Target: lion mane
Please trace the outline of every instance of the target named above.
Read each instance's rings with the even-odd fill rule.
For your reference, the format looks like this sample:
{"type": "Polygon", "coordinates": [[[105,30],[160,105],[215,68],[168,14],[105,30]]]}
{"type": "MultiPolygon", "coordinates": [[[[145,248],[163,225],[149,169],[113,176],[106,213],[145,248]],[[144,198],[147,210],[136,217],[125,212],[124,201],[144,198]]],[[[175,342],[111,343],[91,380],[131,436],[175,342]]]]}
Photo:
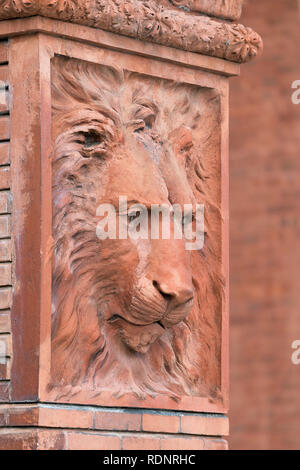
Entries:
{"type": "Polygon", "coordinates": [[[108,390],[118,397],[131,392],[140,399],[166,393],[176,401],[183,395],[217,397],[220,386],[220,337],[223,282],[220,272],[221,259],[220,236],[220,212],[212,187],[212,176],[218,169],[217,152],[211,160],[199,157],[219,145],[217,134],[219,98],[213,90],[205,90],[198,87],[145,76],[135,73],[58,56],[52,62],[53,137],[54,143],[52,166],[53,196],[53,244],[52,320],[51,389],[60,397],[73,395],[84,388],[94,397],[108,390]],[[120,128],[123,122],[134,122],[151,120],[158,135],[158,143],[182,124],[188,125],[197,136],[197,143],[186,159],[186,173],[197,202],[205,204],[205,244],[201,251],[192,252],[191,263],[195,293],[194,307],[186,319],[177,325],[167,329],[164,335],[153,344],[147,354],[140,354],[129,349],[122,343],[115,329],[103,320],[101,308],[116,295],[119,277],[118,262],[119,251],[101,250],[101,243],[96,236],[96,194],[98,187],[106,184],[101,178],[102,155],[100,146],[97,155],[91,155],[89,149],[93,142],[100,139],[97,129],[101,126],[105,135],[114,136],[113,129],[120,128]],[[203,114],[201,104],[204,100],[210,112],[203,114]]]}

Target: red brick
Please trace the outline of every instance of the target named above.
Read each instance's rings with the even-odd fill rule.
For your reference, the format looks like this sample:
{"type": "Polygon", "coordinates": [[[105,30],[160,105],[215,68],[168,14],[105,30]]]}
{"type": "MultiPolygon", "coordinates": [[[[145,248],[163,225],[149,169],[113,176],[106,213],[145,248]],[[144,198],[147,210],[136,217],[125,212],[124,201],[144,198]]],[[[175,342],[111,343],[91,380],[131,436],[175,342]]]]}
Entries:
{"type": "MultiPolygon", "coordinates": [[[[0,214],[10,214],[12,209],[12,200],[11,193],[8,191],[0,191],[0,214]]],[[[0,154],[1,152],[1,143],[0,145],[0,154]]]]}
{"type": "Polygon", "coordinates": [[[9,287],[0,287],[0,309],[7,309],[11,307],[12,299],[12,289],[9,287]]]}
{"type": "Polygon", "coordinates": [[[0,63],[4,63],[8,62],[8,45],[7,41],[1,41],[0,44],[0,63]]]}
{"type": "Polygon", "coordinates": [[[6,86],[8,83],[8,72],[9,74],[8,66],[6,65],[0,65],[0,89],[2,86],[6,86]],[[2,82],[4,83],[1,83],[2,82]]]}
{"type": "Polygon", "coordinates": [[[30,408],[24,407],[20,408],[13,408],[15,409],[10,408],[7,413],[8,415],[8,425],[11,426],[34,426],[38,425],[38,409],[36,408],[28,407],[30,408]]]}
{"type": "Polygon", "coordinates": [[[122,449],[125,450],[159,450],[160,448],[160,438],[153,436],[138,435],[134,436],[127,436],[123,437],[122,442],[122,449]]]}
{"type": "Polygon", "coordinates": [[[9,110],[9,92],[6,88],[1,86],[1,81],[0,83],[0,113],[8,112],[9,110]]]}
{"type": "Polygon", "coordinates": [[[3,430],[3,433],[0,429],[0,450],[36,450],[38,447],[38,435],[37,431],[28,431],[24,432],[17,430],[3,430]]]}
{"type": "Polygon", "coordinates": [[[0,263],[0,286],[6,286],[11,284],[12,271],[12,267],[11,263],[0,263]]]}
{"type": "Polygon", "coordinates": [[[39,425],[41,426],[61,428],[83,428],[87,429],[92,428],[93,424],[93,416],[92,412],[84,410],[68,409],[63,409],[47,408],[41,407],[39,413],[39,425]]]}
{"type": "Polygon", "coordinates": [[[6,311],[0,312],[0,333],[9,333],[11,330],[11,322],[10,311],[8,310],[6,311]]]}
{"type": "Polygon", "coordinates": [[[0,337],[0,354],[2,354],[4,353],[6,357],[11,357],[12,351],[12,343],[11,334],[1,334],[0,337]]]}
{"type": "Polygon", "coordinates": [[[141,430],[141,414],[139,413],[103,412],[95,412],[95,429],[108,430],[116,430],[137,431],[141,430]]]}
{"type": "Polygon", "coordinates": [[[0,382],[0,402],[8,402],[9,398],[9,386],[10,386],[9,382],[0,382]]]}
{"type": "Polygon", "coordinates": [[[7,416],[8,418],[6,411],[7,410],[0,410],[0,428],[6,426],[7,426],[7,416]]]}
{"type": "Polygon", "coordinates": [[[5,115],[1,116],[0,117],[0,141],[3,140],[8,140],[10,136],[9,125],[9,117],[5,115]]]}
{"type": "Polygon", "coordinates": [[[170,415],[154,414],[145,413],[142,417],[142,427],[143,431],[151,432],[164,433],[178,433],[180,428],[180,420],[179,416],[170,415]]]}
{"type": "Polygon", "coordinates": [[[5,167],[0,167],[0,190],[5,189],[9,189],[11,185],[11,175],[10,166],[3,166],[5,167]]]}
{"type": "Polygon", "coordinates": [[[61,431],[52,431],[36,429],[37,430],[23,430],[11,428],[9,429],[0,431],[0,449],[3,450],[62,450],[66,449],[66,441],[65,432],[61,431]]]}
{"type": "Polygon", "coordinates": [[[104,435],[100,435],[93,433],[84,433],[68,432],[67,434],[68,450],[120,450],[120,446],[121,442],[119,436],[104,435]]]}
{"type": "Polygon", "coordinates": [[[229,432],[229,422],[227,417],[217,417],[198,415],[185,415],[181,417],[181,432],[185,434],[210,435],[208,436],[227,436],[229,432]]]}
{"type": "Polygon", "coordinates": [[[228,443],[226,440],[220,439],[214,439],[204,438],[205,451],[206,450],[228,450],[228,443]]]}
{"type": "MultiPolygon", "coordinates": [[[[11,242],[10,238],[9,240],[1,240],[0,238],[0,261],[2,262],[7,261],[11,261],[12,257],[11,242]]],[[[0,227],[1,225],[1,221],[0,222],[0,227]]],[[[1,219],[1,215],[0,218],[1,219]]]]}
{"type": "Polygon", "coordinates": [[[7,65],[0,65],[0,112],[2,113],[9,110],[9,93],[7,88],[8,84],[8,74],[9,70],[7,65]]]}
{"type": "Polygon", "coordinates": [[[204,448],[204,441],[202,438],[180,437],[168,437],[170,436],[161,439],[161,450],[203,450],[204,448]]]}
{"type": "Polygon", "coordinates": [[[1,359],[1,352],[0,355],[0,380],[10,380],[10,359],[8,358],[6,358],[6,362],[4,364],[3,361],[4,361],[2,357],[1,359]]]}
{"type": "Polygon", "coordinates": [[[3,238],[11,236],[11,216],[9,215],[0,215],[0,238],[3,238]]]}
{"type": "Polygon", "coordinates": [[[65,450],[66,448],[66,432],[64,431],[44,430],[38,430],[38,450],[65,450]]]}
{"type": "Polygon", "coordinates": [[[9,143],[7,142],[0,142],[0,165],[2,165],[10,163],[9,152],[9,143]]]}

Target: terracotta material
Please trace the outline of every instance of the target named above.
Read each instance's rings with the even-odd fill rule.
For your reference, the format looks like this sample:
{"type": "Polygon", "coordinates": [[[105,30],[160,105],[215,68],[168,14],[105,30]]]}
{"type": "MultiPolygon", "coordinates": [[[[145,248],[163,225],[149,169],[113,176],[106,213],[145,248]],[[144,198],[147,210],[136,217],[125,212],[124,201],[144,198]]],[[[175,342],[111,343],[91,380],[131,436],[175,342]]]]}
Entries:
{"type": "Polygon", "coordinates": [[[37,72],[40,66],[38,44],[34,36],[21,38],[17,38],[10,42],[9,47],[10,86],[14,91],[10,114],[10,129],[11,189],[13,197],[12,224],[14,228],[13,239],[14,271],[12,317],[13,357],[11,376],[11,398],[17,400],[34,400],[38,398],[39,354],[40,340],[40,287],[41,241],[39,228],[41,224],[41,179],[40,172],[41,164],[40,101],[39,76],[37,72]],[[22,87],[18,86],[20,74],[23,76],[22,87]],[[23,116],[22,133],[20,133],[20,116],[23,116]]]}
{"type": "Polygon", "coordinates": [[[0,141],[9,140],[10,135],[9,126],[9,118],[5,115],[1,116],[0,114],[0,141]]]}
{"type": "MultiPolygon", "coordinates": [[[[0,39],[25,34],[36,33],[38,32],[61,38],[62,37],[70,39],[76,39],[90,45],[101,46],[108,50],[129,51],[141,57],[145,57],[162,60],[162,59],[167,63],[181,64],[187,66],[209,71],[214,70],[215,72],[225,76],[234,76],[239,74],[239,64],[217,58],[172,48],[148,42],[138,41],[129,37],[117,35],[110,32],[92,28],[36,16],[34,17],[19,19],[14,19],[14,21],[0,21],[0,39]]],[[[75,44],[71,41],[72,49],[75,44]]]]}
{"type": "MultiPolygon", "coordinates": [[[[205,16],[194,16],[181,11],[176,11],[156,1],[128,0],[119,1],[113,0],[91,0],[87,2],[83,0],[55,0],[50,2],[45,0],[21,0],[17,3],[13,0],[0,0],[0,19],[16,18],[37,15],[58,19],[99,28],[120,34],[181,49],[210,55],[238,62],[245,62],[256,56],[262,50],[262,41],[259,35],[250,28],[246,28],[242,25],[218,22],[205,16]]],[[[206,2],[200,8],[197,2],[193,3],[195,11],[202,10],[209,13],[223,14],[228,17],[225,11],[239,13],[240,5],[235,8],[232,1],[227,0],[225,4],[221,5],[219,1],[213,7],[206,2]]]]}
{"type": "MultiPolygon", "coordinates": [[[[74,395],[78,386],[92,394],[108,391],[117,396],[133,393],[140,398],[161,393],[177,399],[182,395],[216,395],[216,390],[220,389],[219,334],[222,299],[222,277],[219,264],[220,243],[216,235],[220,226],[219,203],[215,198],[219,189],[218,173],[208,161],[214,154],[218,161],[220,99],[215,92],[138,76],[115,69],[59,58],[52,61],[53,111],[53,230],[52,355],[51,388],[53,397],[74,395]],[[98,205],[112,203],[118,211],[119,197],[127,197],[128,204],[143,204],[150,213],[152,203],[167,207],[177,204],[183,209],[186,203],[195,209],[196,202],[206,204],[206,239],[202,252],[191,252],[186,249],[186,240],[151,240],[150,230],[147,239],[98,241],[96,231],[98,220],[96,214],[98,205]],[[205,140],[210,152],[201,145],[205,140]]],[[[121,209],[122,216],[130,218],[125,209],[121,209]]],[[[170,228],[172,236],[175,229],[173,221],[170,228]]]]}
{"type": "Polygon", "coordinates": [[[10,331],[10,317],[9,312],[4,310],[0,315],[0,332],[3,333],[9,333],[10,331]]]}
{"type": "Polygon", "coordinates": [[[50,428],[57,427],[68,429],[81,429],[99,431],[120,431],[137,432],[139,431],[157,433],[155,434],[165,433],[178,434],[181,428],[183,434],[188,435],[228,435],[228,418],[222,415],[209,416],[198,413],[175,412],[169,411],[162,414],[158,411],[130,409],[130,410],[122,408],[116,409],[102,408],[90,406],[88,407],[71,405],[71,406],[66,405],[62,408],[58,405],[37,404],[33,405],[27,404],[21,405],[0,405],[0,414],[1,420],[6,426],[11,427],[41,426],[50,428]]]}
{"type": "Polygon", "coordinates": [[[66,406],[62,409],[47,405],[0,405],[0,449],[7,448],[30,448],[35,449],[41,446],[46,449],[103,449],[107,450],[120,449],[126,450],[151,449],[163,450],[182,449],[214,449],[219,448],[226,449],[227,442],[220,438],[213,439],[208,436],[221,435],[226,436],[228,432],[228,420],[224,417],[206,417],[201,414],[190,414],[169,412],[163,415],[159,412],[132,410],[121,409],[117,410],[100,410],[95,407],[84,407],[66,406]],[[50,428],[61,428],[60,431],[55,430],[50,428]],[[48,429],[46,435],[43,427],[48,429]]]}
{"type": "Polygon", "coordinates": [[[226,440],[211,438],[179,437],[171,437],[167,435],[158,437],[154,437],[150,434],[144,434],[132,436],[118,436],[107,433],[98,434],[87,432],[71,432],[51,430],[51,431],[42,429],[27,431],[16,428],[11,431],[0,432],[1,450],[107,450],[147,450],[225,450],[228,448],[226,440]]]}
{"type": "Polygon", "coordinates": [[[8,164],[10,163],[9,158],[9,143],[5,142],[0,142],[0,164],[3,165],[8,164]]]}
{"type": "Polygon", "coordinates": [[[6,381],[0,381],[0,402],[8,402],[10,398],[9,393],[9,385],[10,387],[9,381],[5,380],[6,381]]]}
{"type": "MultiPolygon", "coordinates": [[[[55,348],[52,347],[52,373],[50,369],[51,344],[50,340],[51,328],[50,320],[51,302],[51,286],[52,268],[50,255],[53,244],[53,235],[51,187],[51,153],[53,139],[49,123],[55,110],[55,96],[51,91],[51,85],[55,90],[55,54],[73,58],[70,67],[76,61],[88,70],[103,70],[117,63],[124,70],[132,70],[130,86],[151,84],[163,108],[165,88],[168,78],[173,75],[182,76],[183,80],[180,93],[195,96],[191,109],[201,108],[203,125],[197,128],[188,146],[192,159],[199,150],[203,156],[203,170],[197,170],[200,176],[205,169],[210,176],[202,183],[205,195],[200,197],[195,185],[195,196],[200,203],[206,198],[213,202],[206,215],[215,234],[211,241],[221,257],[210,264],[218,276],[227,276],[226,234],[227,230],[226,208],[227,108],[227,75],[237,70],[217,59],[207,58],[194,54],[190,56],[192,67],[183,64],[182,51],[177,51],[177,65],[173,51],[153,45],[141,56],[133,58],[131,54],[96,47],[97,36],[108,43],[112,35],[98,31],[93,45],[44,35],[13,38],[10,42],[10,84],[15,90],[15,98],[11,107],[11,140],[10,158],[13,162],[14,213],[16,265],[16,280],[32,278],[34,272],[37,277],[31,284],[19,282],[14,290],[13,315],[19,321],[13,321],[14,355],[11,374],[13,399],[20,401],[33,394],[43,400],[75,401],[81,403],[116,406],[132,406],[222,412],[227,409],[227,304],[228,294],[225,286],[223,299],[213,296],[219,319],[216,325],[217,335],[212,335],[210,341],[210,352],[215,358],[202,374],[201,355],[197,367],[202,376],[191,398],[189,389],[184,385],[184,393],[170,395],[163,392],[164,385],[158,384],[160,392],[157,396],[146,393],[142,401],[132,394],[133,387],[126,385],[123,390],[118,381],[114,384],[122,390],[118,397],[109,386],[100,395],[91,382],[70,390],[65,396],[57,391],[55,384],[55,374],[61,374],[60,368],[55,366],[55,348]],[[20,68],[26,71],[26,83],[36,83],[38,94],[31,93],[31,103],[26,97],[26,88],[16,87],[20,68]],[[37,133],[31,141],[19,134],[18,117],[20,113],[30,113],[25,123],[37,133]],[[42,176],[27,179],[27,174],[39,171],[38,159],[33,162],[31,156],[34,148],[40,148],[40,137],[42,144],[42,152],[50,158],[42,158],[42,176]],[[35,231],[35,239],[28,238],[30,231],[26,223],[39,228],[39,213],[42,214],[42,251],[36,249],[39,244],[39,231],[35,231]],[[41,50],[42,78],[37,83],[31,76],[38,77],[39,71],[38,62],[31,60],[30,69],[27,54],[34,58],[37,50],[41,50]],[[39,279],[42,279],[41,304],[37,295],[34,303],[28,291],[33,284],[39,293],[39,279]],[[28,243],[33,243],[30,260],[21,256],[22,248],[28,243]],[[43,95],[42,120],[36,112],[37,94],[43,95]],[[219,216],[213,217],[215,207],[219,206],[225,221],[221,226],[219,216]],[[19,302],[29,298],[31,318],[27,315],[28,309],[20,306],[19,302]],[[42,207],[38,210],[38,190],[42,177],[42,207]],[[26,211],[26,205],[32,199],[37,207],[34,211],[26,211]],[[32,170],[17,171],[19,164],[32,166],[32,170]],[[105,64],[97,67],[82,61],[88,56],[96,64],[105,64]],[[210,163],[211,158],[218,160],[222,156],[221,168],[210,163]],[[164,65],[153,58],[161,53],[164,58],[164,65]],[[20,183],[28,195],[26,199],[18,190],[20,183]],[[218,75],[207,71],[215,65],[218,75]],[[42,252],[41,275],[37,275],[42,252]],[[24,355],[29,358],[24,369],[24,355]],[[49,396],[49,383],[53,388],[49,396]],[[223,68],[225,77],[219,74],[223,68]],[[202,138],[206,145],[202,146],[202,138]],[[17,160],[22,156],[20,164],[17,160]],[[36,362],[38,357],[40,366],[36,362]]],[[[177,166],[175,156],[180,150],[179,141],[190,134],[187,128],[176,144],[176,131],[170,139],[170,148],[174,154],[173,161],[177,166]]],[[[65,35],[69,37],[76,32],[81,39],[85,35],[89,41],[88,28],[69,25],[70,29],[64,29],[65,35]]],[[[137,42],[123,37],[118,46],[137,49],[137,42]]],[[[27,25],[32,29],[32,19],[27,19],[21,27],[20,20],[13,24],[20,29],[27,25]]],[[[53,21],[42,19],[44,28],[54,28],[53,21]]],[[[147,353],[139,357],[142,362],[147,362],[147,353]]],[[[198,264],[197,260],[192,268],[185,265],[192,273],[198,264]]],[[[181,126],[178,112],[176,128],[181,126]]],[[[185,186],[189,192],[192,181],[185,186]]],[[[191,318],[199,313],[194,309],[191,318]]],[[[202,332],[196,329],[195,338],[202,332]]],[[[153,93],[148,99],[157,99],[153,93]]],[[[118,45],[115,38],[114,49],[118,45]]],[[[57,23],[57,32],[61,23],[57,23]]],[[[8,22],[3,22],[5,28],[8,22]]]]}
{"type": "Polygon", "coordinates": [[[6,64],[8,61],[8,45],[6,41],[2,41],[4,42],[0,42],[0,64],[6,64]]]}
{"type": "Polygon", "coordinates": [[[8,189],[10,188],[11,180],[11,176],[10,167],[8,166],[4,166],[0,168],[0,188],[4,190],[8,189]]]}
{"type": "Polygon", "coordinates": [[[2,45],[0,42],[0,113],[4,113],[8,112],[9,108],[9,96],[7,84],[8,84],[8,71],[9,71],[7,63],[6,65],[7,55],[7,50],[6,43],[5,41],[2,45]]]}
{"type": "Polygon", "coordinates": [[[214,0],[213,2],[210,0],[165,0],[168,2],[170,1],[175,7],[182,9],[186,11],[192,11],[201,13],[205,13],[211,16],[213,16],[235,20],[239,19],[242,11],[243,0],[214,0]]]}
{"type": "MultiPolygon", "coordinates": [[[[12,253],[11,240],[9,239],[2,239],[4,240],[0,240],[0,255],[1,261],[11,261],[12,259],[12,253]]],[[[2,234],[3,237],[11,235],[10,234],[10,230],[7,230],[6,228],[2,234]]],[[[4,284],[2,285],[6,285],[8,284],[4,284]]]]}
{"type": "Polygon", "coordinates": [[[0,267],[0,401],[7,401],[9,397],[9,383],[11,375],[12,353],[11,326],[11,318],[10,311],[12,300],[12,255],[11,232],[11,209],[12,211],[10,187],[11,189],[11,180],[10,157],[9,152],[10,142],[9,91],[8,87],[9,77],[8,54],[8,41],[1,41],[0,44],[0,166],[0,267]]]}

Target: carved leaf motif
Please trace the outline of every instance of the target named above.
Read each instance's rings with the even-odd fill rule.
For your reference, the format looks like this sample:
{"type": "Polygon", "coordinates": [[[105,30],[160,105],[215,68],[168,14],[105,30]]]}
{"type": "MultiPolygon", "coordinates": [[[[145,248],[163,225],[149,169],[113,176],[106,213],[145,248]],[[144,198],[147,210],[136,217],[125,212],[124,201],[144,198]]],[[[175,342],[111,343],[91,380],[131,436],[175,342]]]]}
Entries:
{"type": "MultiPolygon", "coordinates": [[[[171,8],[169,0],[40,0],[0,0],[0,20],[10,18],[26,16],[35,14],[99,28],[131,37],[181,49],[222,58],[240,63],[245,62],[256,56],[262,49],[262,41],[259,35],[249,28],[236,24],[218,22],[207,16],[188,14],[184,11],[171,8]]],[[[197,0],[186,0],[198,6],[197,0]]],[[[232,4],[227,2],[224,6],[232,4]]]]}
{"type": "Polygon", "coordinates": [[[207,0],[167,0],[176,7],[186,11],[190,11],[208,14],[214,16],[233,20],[237,20],[241,16],[242,6],[243,0],[213,0],[215,1],[207,0]]]}
{"type": "Polygon", "coordinates": [[[232,34],[233,38],[230,44],[231,48],[231,54],[235,54],[243,62],[250,58],[257,56],[257,49],[261,41],[259,35],[254,32],[251,28],[247,28],[242,25],[234,25],[232,29],[232,34]]]}
{"type": "Polygon", "coordinates": [[[35,7],[37,2],[34,0],[0,0],[0,10],[3,10],[3,12],[8,14],[26,12],[26,10],[30,10],[33,7],[35,7]]]}
{"type": "Polygon", "coordinates": [[[62,12],[74,11],[78,3],[76,0],[48,0],[47,5],[50,8],[54,8],[59,12],[61,13],[62,12]]]}

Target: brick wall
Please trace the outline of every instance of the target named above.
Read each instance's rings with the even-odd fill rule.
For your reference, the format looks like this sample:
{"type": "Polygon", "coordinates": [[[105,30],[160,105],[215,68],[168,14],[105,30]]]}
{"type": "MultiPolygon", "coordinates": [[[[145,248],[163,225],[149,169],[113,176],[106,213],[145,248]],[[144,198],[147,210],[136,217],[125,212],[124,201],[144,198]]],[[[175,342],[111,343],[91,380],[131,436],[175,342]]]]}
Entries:
{"type": "Polygon", "coordinates": [[[7,401],[8,397],[8,390],[10,374],[11,354],[10,315],[12,288],[12,268],[11,233],[11,208],[12,200],[10,190],[10,170],[9,147],[10,132],[9,127],[9,100],[8,77],[8,45],[7,41],[0,41],[0,401],[7,401]]]}
{"type": "Polygon", "coordinates": [[[231,189],[231,380],[230,449],[300,449],[299,425],[300,421],[300,367],[291,364],[291,341],[300,338],[300,202],[300,105],[296,106],[291,103],[291,85],[294,80],[300,80],[300,19],[297,0],[253,0],[245,2],[243,24],[248,24],[261,34],[264,40],[264,53],[262,58],[242,68],[242,77],[231,81],[230,111],[231,115],[231,189]]]}
{"type": "Polygon", "coordinates": [[[156,450],[227,450],[227,441],[220,436],[228,436],[228,418],[221,415],[210,415],[198,413],[163,412],[149,410],[125,409],[105,409],[91,406],[31,405],[0,405],[0,449],[56,449],[79,450],[83,449],[92,450],[156,450]]]}

